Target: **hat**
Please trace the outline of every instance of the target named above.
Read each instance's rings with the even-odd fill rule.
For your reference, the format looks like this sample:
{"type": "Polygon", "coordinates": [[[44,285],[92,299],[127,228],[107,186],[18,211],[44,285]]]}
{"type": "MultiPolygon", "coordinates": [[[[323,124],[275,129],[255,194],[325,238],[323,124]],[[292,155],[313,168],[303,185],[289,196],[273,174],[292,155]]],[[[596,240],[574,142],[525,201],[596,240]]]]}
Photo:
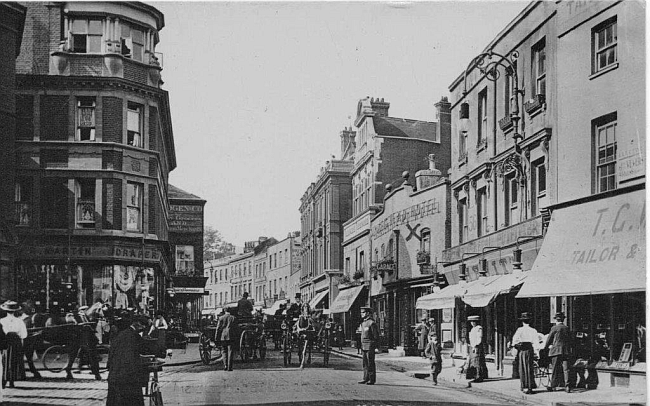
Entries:
{"type": "Polygon", "coordinates": [[[555,320],[563,321],[566,318],[563,312],[557,312],[554,317],[555,320]]]}
{"type": "Polygon", "coordinates": [[[468,316],[467,321],[480,321],[480,316],[476,315],[471,315],[473,316],[468,316]]]}
{"type": "Polygon", "coordinates": [[[20,307],[17,302],[10,300],[9,300],[0,305],[0,309],[1,309],[7,312],[13,312],[17,311],[21,308],[20,307]]]}
{"type": "Polygon", "coordinates": [[[86,311],[89,307],[90,306],[83,305],[85,306],[80,306],[78,310],[79,313],[86,311]]]}
{"type": "Polygon", "coordinates": [[[301,298],[301,292],[300,294],[299,292],[295,294],[295,298],[301,298]]]}
{"type": "Polygon", "coordinates": [[[359,310],[364,311],[371,313],[374,311],[371,309],[373,308],[364,306],[359,310]]]}
{"type": "Polygon", "coordinates": [[[431,322],[435,322],[435,319],[433,318],[429,318],[428,321],[431,322]]]}
{"type": "Polygon", "coordinates": [[[532,315],[528,312],[523,312],[519,318],[517,319],[522,320],[530,320],[532,319],[532,315]]]}

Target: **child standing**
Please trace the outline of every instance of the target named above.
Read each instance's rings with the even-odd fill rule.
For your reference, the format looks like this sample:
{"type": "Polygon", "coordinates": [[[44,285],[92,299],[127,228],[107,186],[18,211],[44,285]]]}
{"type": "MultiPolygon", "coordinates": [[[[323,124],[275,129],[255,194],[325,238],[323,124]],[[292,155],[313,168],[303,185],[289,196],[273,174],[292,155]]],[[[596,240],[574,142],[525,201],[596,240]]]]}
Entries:
{"type": "Polygon", "coordinates": [[[432,331],[429,336],[428,344],[425,350],[425,356],[430,359],[431,367],[431,372],[433,381],[436,386],[438,383],[437,378],[442,369],[442,365],[441,346],[439,343],[438,338],[434,331],[432,331]]]}

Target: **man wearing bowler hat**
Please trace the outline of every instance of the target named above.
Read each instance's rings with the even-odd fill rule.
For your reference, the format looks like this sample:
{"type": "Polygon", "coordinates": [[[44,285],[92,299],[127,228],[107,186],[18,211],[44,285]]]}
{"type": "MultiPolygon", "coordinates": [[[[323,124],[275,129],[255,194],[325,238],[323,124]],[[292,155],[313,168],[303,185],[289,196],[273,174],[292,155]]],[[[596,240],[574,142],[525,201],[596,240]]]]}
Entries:
{"type": "Polygon", "coordinates": [[[361,307],[361,313],[363,320],[361,324],[361,347],[363,355],[363,365],[364,373],[363,380],[358,382],[360,384],[375,385],[376,380],[375,350],[378,346],[379,338],[379,331],[378,326],[372,317],[372,309],[369,307],[361,307]]]}
{"type": "Polygon", "coordinates": [[[555,314],[555,318],[556,325],[552,327],[545,343],[544,349],[550,348],[548,355],[551,358],[553,371],[551,378],[551,383],[547,390],[551,391],[555,389],[564,387],[566,392],[570,393],[569,380],[569,358],[571,351],[571,337],[569,328],[563,322],[566,316],[561,311],[555,314]]]}

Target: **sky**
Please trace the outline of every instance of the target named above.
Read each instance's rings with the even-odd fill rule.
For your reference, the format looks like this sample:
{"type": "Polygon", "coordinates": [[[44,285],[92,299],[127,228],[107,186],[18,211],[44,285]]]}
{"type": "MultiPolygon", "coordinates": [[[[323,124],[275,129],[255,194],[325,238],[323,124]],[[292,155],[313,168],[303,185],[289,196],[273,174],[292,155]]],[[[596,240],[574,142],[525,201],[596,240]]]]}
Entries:
{"type": "Polygon", "coordinates": [[[463,72],[467,65],[529,2],[514,1],[341,2],[150,2],[166,16],[156,51],[162,53],[164,89],[169,92],[177,165],[170,175],[170,183],[207,201],[204,216],[205,225],[218,229],[225,240],[238,246],[262,236],[284,239],[289,232],[300,230],[300,199],[328,160],[340,157],[340,131],[353,124],[358,101],[366,96],[383,98],[390,103],[389,116],[430,121],[435,121],[435,103],[448,94],[448,86],[463,72]]]}

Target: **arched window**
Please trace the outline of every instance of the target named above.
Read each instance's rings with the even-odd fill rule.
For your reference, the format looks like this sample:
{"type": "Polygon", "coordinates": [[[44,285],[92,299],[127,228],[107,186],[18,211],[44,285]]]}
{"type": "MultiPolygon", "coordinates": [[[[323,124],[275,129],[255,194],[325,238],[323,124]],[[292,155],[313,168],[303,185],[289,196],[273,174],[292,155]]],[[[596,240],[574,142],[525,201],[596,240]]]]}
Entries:
{"type": "Polygon", "coordinates": [[[421,235],[421,243],[420,250],[424,252],[431,252],[431,234],[430,229],[426,228],[422,230],[421,235]]]}
{"type": "Polygon", "coordinates": [[[386,258],[385,257],[385,244],[382,244],[381,247],[381,252],[380,250],[381,258],[382,259],[386,258]]]}
{"type": "Polygon", "coordinates": [[[386,253],[386,258],[392,260],[394,259],[394,243],[393,239],[390,239],[388,243],[388,249],[386,253]]]}

